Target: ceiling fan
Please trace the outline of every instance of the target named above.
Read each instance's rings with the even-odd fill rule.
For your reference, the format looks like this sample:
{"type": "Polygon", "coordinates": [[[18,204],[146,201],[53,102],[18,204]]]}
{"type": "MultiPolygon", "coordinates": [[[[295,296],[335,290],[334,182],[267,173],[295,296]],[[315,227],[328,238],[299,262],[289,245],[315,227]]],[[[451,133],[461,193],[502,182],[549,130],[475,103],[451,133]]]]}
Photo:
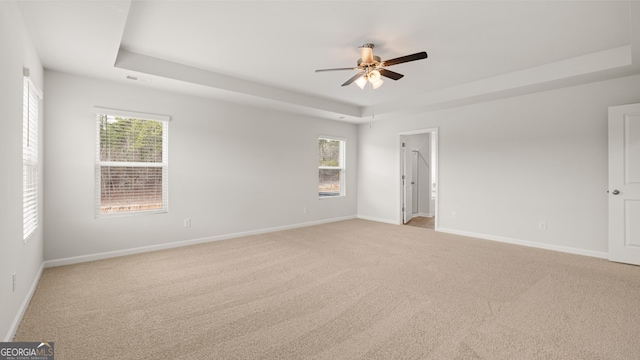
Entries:
{"type": "Polygon", "coordinates": [[[359,72],[341,85],[346,86],[354,82],[363,90],[368,80],[372,85],[374,90],[378,88],[383,84],[382,76],[395,80],[401,79],[404,75],[398,73],[385,68],[387,67],[408,62],[427,58],[427,52],[421,52],[392,59],[381,61],[381,57],[373,55],[374,44],[365,44],[359,47],[361,56],[357,63],[357,67],[352,67],[325,69],[315,70],[318,72],[348,70],[355,70],[359,72]]]}

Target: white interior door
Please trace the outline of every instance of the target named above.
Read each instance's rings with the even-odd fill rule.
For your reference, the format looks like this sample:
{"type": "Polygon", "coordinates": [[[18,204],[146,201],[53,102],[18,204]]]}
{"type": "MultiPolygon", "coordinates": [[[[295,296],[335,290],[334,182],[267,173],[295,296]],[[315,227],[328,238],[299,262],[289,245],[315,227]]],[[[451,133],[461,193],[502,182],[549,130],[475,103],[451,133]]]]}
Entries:
{"type": "Polygon", "coordinates": [[[412,216],[419,213],[420,201],[419,202],[420,190],[419,165],[420,155],[418,151],[411,151],[411,169],[412,174],[411,179],[412,205],[412,216]]]}
{"type": "Polygon", "coordinates": [[[640,265],[640,104],[609,107],[609,260],[640,265]]]}
{"type": "Polygon", "coordinates": [[[406,223],[411,220],[412,216],[412,187],[411,182],[412,176],[411,167],[411,151],[407,148],[405,139],[403,137],[402,142],[403,166],[402,183],[403,181],[403,207],[402,211],[403,215],[403,223],[406,223]]]}

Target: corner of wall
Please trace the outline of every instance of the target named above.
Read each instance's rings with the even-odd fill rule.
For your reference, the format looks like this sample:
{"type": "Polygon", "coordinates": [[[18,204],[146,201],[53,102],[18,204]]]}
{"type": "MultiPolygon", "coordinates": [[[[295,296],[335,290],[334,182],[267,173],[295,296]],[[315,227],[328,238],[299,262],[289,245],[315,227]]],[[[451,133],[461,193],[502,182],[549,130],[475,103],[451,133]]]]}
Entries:
{"type": "MultiPolygon", "coordinates": [[[[28,241],[23,241],[22,226],[22,108],[23,86],[23,68],[29,68],[32,81],[43,89],[43,68],[23,19],[18,1],[0,1],[0,50],[3,54],[0,58],[0,98],[0,117],[3,129],[0,133],[0,166],[2,173],[0,180],[0,243],[0,280],[0,300],[2,307],[0,314],[0,333],[9,342],[13,337],[38,283],[43,267],[43,257],[44,239],[42,221],[42,196],[38,205],[40,214],[38,228],[28,241]]],[[[42,194],[42,174],[43,168],[41,159],[40,164],[39,193],[42,194]]],[[[41,110],[39,120],[42,125],[43,119],[41,110]]],[[[39,154],[42,156],[42,146],[39,154]]]]}

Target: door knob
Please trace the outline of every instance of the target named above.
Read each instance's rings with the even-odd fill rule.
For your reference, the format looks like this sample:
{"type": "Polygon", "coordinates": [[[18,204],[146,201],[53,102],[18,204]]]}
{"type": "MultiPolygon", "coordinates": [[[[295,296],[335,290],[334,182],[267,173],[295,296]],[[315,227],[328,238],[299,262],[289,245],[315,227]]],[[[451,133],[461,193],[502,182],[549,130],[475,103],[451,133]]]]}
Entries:
{"type": "Polygon", "coordinates": [[[613,196],[614,195],[618,195],[620,193],[619,190],[616,189],[612,191],[613,196]]]}

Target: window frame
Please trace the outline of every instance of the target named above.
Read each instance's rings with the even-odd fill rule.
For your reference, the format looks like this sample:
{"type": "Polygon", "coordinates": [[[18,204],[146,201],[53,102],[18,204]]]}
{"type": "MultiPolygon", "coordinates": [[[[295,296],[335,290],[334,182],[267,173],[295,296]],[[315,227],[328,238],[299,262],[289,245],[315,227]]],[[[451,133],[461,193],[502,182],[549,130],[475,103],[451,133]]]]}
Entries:
{"type": "Polygon", "coordinates": [[[346,189],[346,147],[347,139],[343,137],[334,136],[326,135],[319,135],[317,139],[316,145],[319,145],[320,140],[336,141],[340,141],[339,156],[340,161],[340,166],[322,166],[318,165],[318,175],[321,170],[339,170],[340,184],[340,193],[337,195],[321,195],[318,181],[318,199],[322,200],[326,199],[337,198],[343,198],[347,196],[346,189]]]}
{"type": "Polygon", "coordinates": [[[23,205],[23,243],[26,243],[39,227],[40,178],[39,139],[39,123],[40,103],[43,98],[42,92],[29,76],[29,69],[23,69],[23,132],[22,157],[23,179],[22,183],[23,205]]]}
{"type": "Polygon", "coordinates": [[[95,167],[94,214],[96,218],[104,218],[134,216],[138,215],[168,213],[169,209],[168,173],[169,173],[168,151],[169,147],[169,123],[171,119],[170,116],[122,110],[113,109],[98,107],[93,107],[92,112],[94,115],[95,133],[95,167]],[[103,115],[117,117],[128,119],[135,119],[161,122],[163,127],[162,134],[162,162],[138,162],[116,161],[102,161],[100,158],[101,140],[100,133],[100,116],[103,115]],[[140,209],[124,211],[106,212],[101,212],[102,202],[102,167],[152,168],[162,168],[162,208],[156,209],[140,209]]]}

